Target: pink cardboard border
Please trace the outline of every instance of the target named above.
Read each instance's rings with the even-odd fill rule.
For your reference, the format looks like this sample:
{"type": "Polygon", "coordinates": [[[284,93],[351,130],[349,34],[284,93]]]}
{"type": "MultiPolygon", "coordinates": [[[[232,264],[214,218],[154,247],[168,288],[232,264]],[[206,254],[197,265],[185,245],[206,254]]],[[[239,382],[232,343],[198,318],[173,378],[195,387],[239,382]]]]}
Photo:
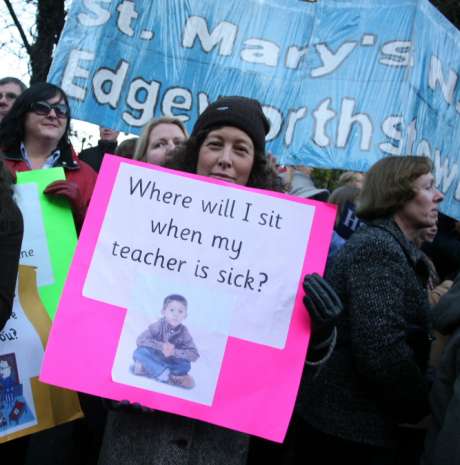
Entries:
{"type": "MultiPolygon", "coordinates": [[[[40,377],[40,381],[74,390],[117,400],[126,399],[153,408],[198,419],[279,442],[283,441],[292,414],[305,358],[310,331],[308,318],[302,302],[303,292],[300,280],[291,324],[285,348],[280,350],[229,337],[213,404],[211,407],[113,382],[111,378],[112,366],[125,316],[127,310],[87,298],[82,295],[82,290],[113,187],[121,162],[160,170],[217,184],[230,185],[220,181],[158,167],[109,155],[105,156],[60,302],[59,308],[50,334],[40,377]],[[250,365],[246,363],[249,358],[254,362],[250,365]]],[[[303,266],[302,275],[314,272],[323,273],[336,213],[335,206],[278,193],[259,190],[262,194],[316,206],[309,243],[303,266]]],[[[231,186],[238,189],[249,189],[241,186],[231,186]]]]}

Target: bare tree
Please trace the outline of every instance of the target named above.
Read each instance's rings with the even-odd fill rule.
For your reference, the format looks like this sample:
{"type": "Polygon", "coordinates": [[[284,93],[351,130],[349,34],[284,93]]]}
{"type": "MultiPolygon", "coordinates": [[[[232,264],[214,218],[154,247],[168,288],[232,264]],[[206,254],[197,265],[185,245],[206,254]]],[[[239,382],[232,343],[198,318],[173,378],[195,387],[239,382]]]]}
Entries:
{"type": "Polygon", "coordinates": [[[59,39],[64,24],[66,12],[65,6],[66,0],[23,0],[19,3],[11,0],[3,0],[8,11],[12,21],[19,34],[19,47],[26,50],[29,60],[29,67],[31,76],[30,83],[47,80],[46,79],[51,63],[53,51],[59,39]],[[35,20],[33,25],[29,26],[23,24],[21,13],[34,11],[35,20]]]}
{"type": "Polygon", "coordinates": [[[459,30],[460,28],[460,4],[459,0],[430,0],[432,4],[442,12],[459,30]]]}
{"type": "Polygon", "coordinates": [[[29,51],[31,68],[31,84],[40,81],[45,81],[51,64],[53,51],[58,41],[65,22],[65,11],[64,4],[65,0],[40,0],[37,2],[36,25],[36,34],[34,43],[31,46],[29,51]]]}

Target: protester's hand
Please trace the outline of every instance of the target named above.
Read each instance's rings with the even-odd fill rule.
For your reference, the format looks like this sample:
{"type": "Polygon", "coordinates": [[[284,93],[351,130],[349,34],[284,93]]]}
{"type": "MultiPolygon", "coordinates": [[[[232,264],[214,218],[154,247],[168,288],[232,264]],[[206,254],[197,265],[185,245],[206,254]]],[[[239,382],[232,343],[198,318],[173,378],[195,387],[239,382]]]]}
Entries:
{"type": "Polygon", "coordinates": [[[452,287],[453,281],[449,280],[445,280],[437,286],[431,291],[429,293],[429,300],[431,305],[434,305],[438,303],[442,296],[446,294],[451,287],[452,287]]]}
{"type": "Polygon", "coordinates": [[[133,403],[127,400],[116,401],[114,400],[106,399],[106,403],[107,407],[111,410],[118,411],[122,411],[139,414],[144,413],[152,413],[156,410],[143,406],[137,402],[133,403]]]}
{"type": "Polygon", "coordinates": [[[67,199],[69,202],[73,212],[78,231],[83,223],[86,210],[86,206],[84,205],[83,200],[79,186],[75,182],[64,180],[59,180],[52,183],[45,188],[44,193],[51,196],[59,196],[67,199]]]}
{"type": "Polygon", "coordinates": [[[312,331],[313,337],[317,331],[330,330],[335,326],[337,320],[343,309],[343,305],[339,297],[331,286],[322,277],[316,274],[305,275],[304,280],[303,287],[306,294],[303,299],[304,304],[311,318],[312,331]]]}
{"type": "Polygon", "coordinates": [[[167,342],[166,341],[163,345],[162,351],[164,356],[167,357],[174,355],[175,348],[174,344],[167,342]]]}

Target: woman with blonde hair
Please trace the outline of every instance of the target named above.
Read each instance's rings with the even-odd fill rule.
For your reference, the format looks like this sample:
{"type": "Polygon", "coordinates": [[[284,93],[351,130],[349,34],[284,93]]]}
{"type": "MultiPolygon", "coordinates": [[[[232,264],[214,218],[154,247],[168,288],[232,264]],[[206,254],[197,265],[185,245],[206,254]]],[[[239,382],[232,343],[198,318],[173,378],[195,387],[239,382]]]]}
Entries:
{"type": "Polygon", "coordinates": [[[178,118],[168,117],[153,119],[144,126],[142,133],[137,142],[133,159],[157,165],[163,165],[166,161],[166,154],[174,149],[187,140],[188,134],[184,124],[178,118]]]}

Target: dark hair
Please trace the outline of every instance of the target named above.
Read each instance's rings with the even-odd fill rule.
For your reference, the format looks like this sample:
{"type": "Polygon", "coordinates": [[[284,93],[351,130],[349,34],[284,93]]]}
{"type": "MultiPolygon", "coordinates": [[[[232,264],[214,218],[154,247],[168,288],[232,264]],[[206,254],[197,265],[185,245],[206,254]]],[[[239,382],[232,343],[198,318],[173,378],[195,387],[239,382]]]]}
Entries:
{"type": "Polygon", "coordinates": [[[23,92],[15,101],[11,109],[3,119],[0,124],[0,148],[5,152],[11,151],[18,152],[21,143],[25,138],[25,120],[26,116],[30,111],[31,104],[39,101],[48,100],[59,95],[62,97],[69,110],[65,132],[57,145],[57,149],[64,150],[69,148],[70,117],[70,109],[67,96],[62,89],[52,84],[41,82],[33,85],[23,92]]]}
{"type": "MultiPolygon", "coordinates": [[[[188,139],[185,144],[170,152],[167,158],[165,166],[170,168],[192,173],[196,173],[198,161],[199,151],[205,139],[210,132],[218,129],[223,126],[217,126],[215,127],[209,127],[193,136],[188,139]]],[[[279,192],[283,192],[283,184],[279,176],[273,170],[264,152],[260,150],[255,149],[254,158],[254,163],[248,181],[247,186],[275,191],[279,192]]]]}
{"type": "Polygon", "coordinates": [[[163,302],[163,308],[165,308],[169,303],[173,301],[177,301],[181,303],[182,303],[186,308],[188,304],[186,299],[182,295],[176,294],[172,294],[165,297],[165,298],[163,302]]]}
{"type": "Polygon", "coordinates": [[[327,200],[328,202],[339,206],[336,221],[336,225],[337,225],[347,203],[355,204],[358,196],[361,190],[355,186],[349,185],[344,185],[337,188],[332,192],[327,200]]]}
{"type": "Polygon", "coordinates": [[[433,169],[431,160],[427,157],[423,156],[408,156],[392,156],[384,158],[375,163],[366,174],[363,188],[357,200],[357,215],[362,219],[367,221],[390,216],[394,214],[415,196],[416,193],[413,186],[413,182],[421,176],[430,173],[433,169]]]}
{"type": "Polygon", "coordinates": [[[13,193],[12,182],[12,177],[10,173],[6,167],[5,168],[4,161],[0,158],[0,206],[3,206],[5,199],[11,198],[13,193]]]}
{"type": "Polygon", "coordinates": [[[13,77],[9,76],[0,79],[0,86],[12,83],[13,84],[15,84],[20,87],[21,91],[21,93],[25,91],[27,88],[27,87],[20,79],[13,77]]]}
{"type": "Polygon", "coordinates": [[[116,148],[114,152],[116,154],[122,157],[132,159],[134,155],[136,148],[137,143],[138,141],[138,137],[132,137],[122,141],[116,148]]]}

